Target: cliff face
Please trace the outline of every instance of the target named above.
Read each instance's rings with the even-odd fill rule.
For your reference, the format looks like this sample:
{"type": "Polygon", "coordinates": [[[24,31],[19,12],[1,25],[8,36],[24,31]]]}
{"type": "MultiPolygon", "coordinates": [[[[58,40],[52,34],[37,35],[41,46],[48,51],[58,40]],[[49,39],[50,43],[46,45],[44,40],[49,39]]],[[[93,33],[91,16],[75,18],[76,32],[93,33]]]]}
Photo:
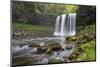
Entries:
{"type": "Polygon", "coordinates": [[[77,15],[77,24],[78,26],[82,25],[86,25],[91,24],[96,22],[96,6],[81,6],[78,8],[77,15]]]}

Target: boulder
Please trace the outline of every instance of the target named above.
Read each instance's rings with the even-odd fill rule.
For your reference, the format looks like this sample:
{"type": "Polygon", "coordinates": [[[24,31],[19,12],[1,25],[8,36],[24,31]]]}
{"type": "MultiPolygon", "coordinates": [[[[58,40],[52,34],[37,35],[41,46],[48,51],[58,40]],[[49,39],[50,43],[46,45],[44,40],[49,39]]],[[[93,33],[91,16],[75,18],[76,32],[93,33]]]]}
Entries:
{"type": "Polygon", "coordinates": [[[48,43],[44,46],[48,49],[51,49],[49,48],[56,50],[57,49],[61,49],[61,45],[59,43],[55,42],[50,42],[52,43],[48,43]]]}
{"type": "Polygon", "coordinates": [[[48,41],[50,42],[46,42],[43,46],[41,46],[37,49],[41,52],[50,53],[53,51],[58,50],[62,48],[60,44],[56,42],[48,41]]]}

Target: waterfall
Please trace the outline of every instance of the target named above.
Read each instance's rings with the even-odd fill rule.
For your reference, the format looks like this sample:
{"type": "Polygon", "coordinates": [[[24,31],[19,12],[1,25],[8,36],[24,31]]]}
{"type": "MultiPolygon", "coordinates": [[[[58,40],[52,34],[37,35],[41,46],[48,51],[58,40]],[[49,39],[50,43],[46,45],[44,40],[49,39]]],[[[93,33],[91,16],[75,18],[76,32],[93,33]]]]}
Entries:
{"type": "Polygon", "coordinates": [[[60,36],[69,36],[77,34],[76,33],[76,13],[71,13],[67,15],[65,14],[63,14],[57,17],[55,26],[55,30],[53,35],[60,36]]]}

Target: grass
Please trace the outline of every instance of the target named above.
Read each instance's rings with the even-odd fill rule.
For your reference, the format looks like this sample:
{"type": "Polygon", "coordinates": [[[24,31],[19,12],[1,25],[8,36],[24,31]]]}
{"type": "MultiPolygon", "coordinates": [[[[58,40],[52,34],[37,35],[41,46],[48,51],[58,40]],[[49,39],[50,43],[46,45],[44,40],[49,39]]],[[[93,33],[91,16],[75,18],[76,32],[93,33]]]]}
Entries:
{"type": "Polygon", "coordinates": [[[40,31],[38,32],[43,31],[41,32],[45,31],[43,32],[48,32],[53,30],[53,27],[44,25],[35,25],[22,23],[12,23],[12,29],[17,30],[21,30],[34,32],[36,32],[40,31]]]}

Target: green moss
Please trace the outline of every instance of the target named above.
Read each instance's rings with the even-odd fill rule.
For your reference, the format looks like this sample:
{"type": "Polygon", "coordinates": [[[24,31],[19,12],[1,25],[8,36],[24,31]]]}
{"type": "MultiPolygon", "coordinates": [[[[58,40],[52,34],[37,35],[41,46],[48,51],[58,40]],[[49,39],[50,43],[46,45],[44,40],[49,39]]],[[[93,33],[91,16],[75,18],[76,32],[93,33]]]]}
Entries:
{"type": "Polygon", "coordinates": [[[76,60],[79,61],[92,61],[96,60],[96,54],[95,56],[96,52],[95,46],[96,48],[95,40],[93,40],[85,44],[83,44],[78,48],[82,50],[81,52],[80,50],[80,55],[78,56],[76,60]]]}
{"type": "Polygon", "coordinates": [[[80,38],[73,36],[69,36],[71,37],[67,37],[66,40],[69,41],[75,41],[79,39],[80,38]]]}
{"type": "Polygon", "coordinates": [[[49,53],[55,51],[53,50],[57,50],[61,49],[61,45],[59,43],[53,42],[52,41],[47,43],[43,46],[47,49],[46,52],[47,53],[49,53]]]}
{"type": "Polygon", "coordinates": [[[95,61],[96,59],[96,45],[95,41],[96,43],[95,38],[95,24],[91,24],[91,25],[82,26],[78,27],[78,32],[76,36],[67,38],[66,40],[70,42],[70,41],[76,43],[77,47],[76,46],[77,50],[68,58],[72,61],[70,62],[84,61],[95,61]]]}

